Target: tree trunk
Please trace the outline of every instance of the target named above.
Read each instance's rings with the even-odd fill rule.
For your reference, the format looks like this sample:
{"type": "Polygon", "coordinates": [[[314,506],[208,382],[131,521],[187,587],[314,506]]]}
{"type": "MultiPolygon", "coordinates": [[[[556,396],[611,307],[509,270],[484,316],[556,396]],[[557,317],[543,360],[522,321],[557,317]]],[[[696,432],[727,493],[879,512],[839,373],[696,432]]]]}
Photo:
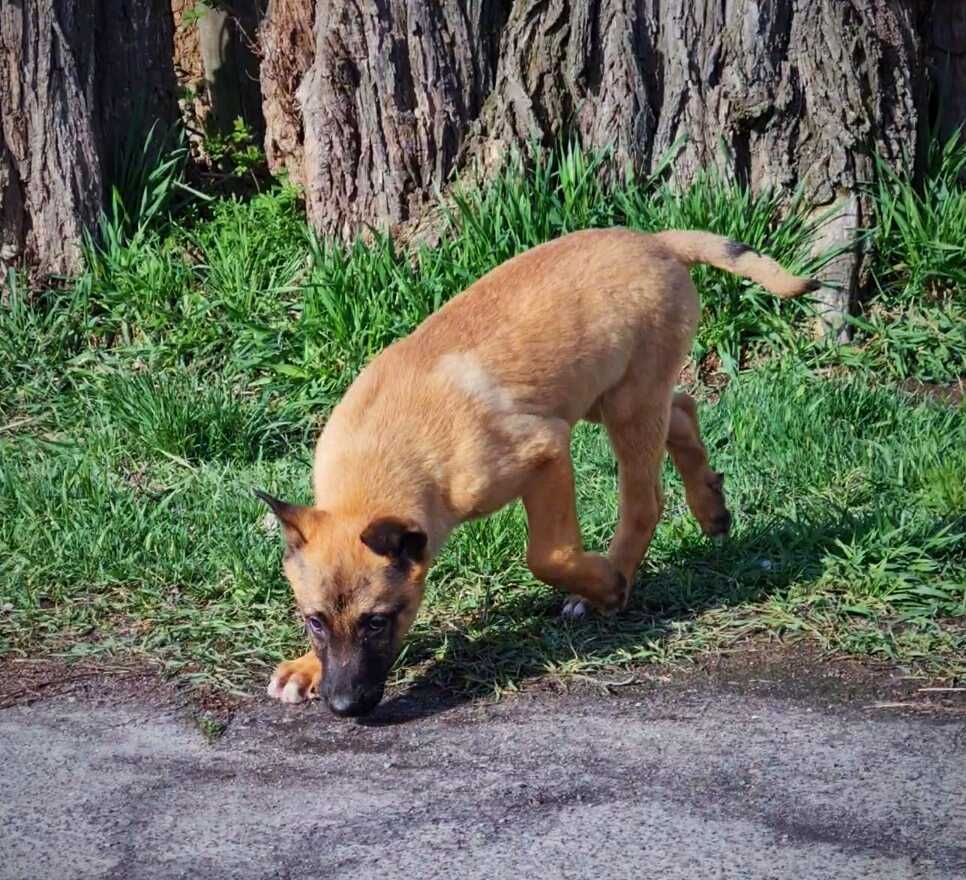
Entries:
{"type": "Polygon", "coordinates": [[[80,0],[33,0],[0,5],[0,204],[4,223],[0,248],[0,269],[27,264],[43,275],[68,273],[79,269],[81,236],[97,222],[118,144],[126,137],[141,138],[156,118],[169,122],[176,117],[172,59],[170,7],[161,0],[106,0],[95,7],[80,0]]]}
{"type": "MultiPolygon", "coordinates": [[[[0,275],[5,276],[8,268],[17,264],[27,237],[26,220],[21,182],[14,166],[14,160],[8,148],[0,124],[0,275]]],[[[4,278],[0,276],[0,306],[9,290],[4,283],[4,278]]]]}
{"type": "Polygon", "coordinates": [[[102,180],[96,145],[95,121],[91,112],[77,112],[78,107],[87,107],[94,83],[87,62],[93,54],[94,15],[81,11],[77,2],[42,1],[33,5],[5,4],[0,10],[0,53],[2,57],[3,95],[0,113],[9,174],[3,199],[21,218],[5,248],[13,263],[24,257],[44,274],[70,271],[78,266],[81,232],[96,221],[101,196],[102,180]]]}
{"type": "Polygon", "coordinates": [[[314,47],[314,5],[304,0],[269,0],[267,11],[259,30],[259,47],[261,55],[261,87],[265,125],[265,153],[268,166],[273,174],[286,173],[291,181],[303,185],[303,150],[304,136],[301,109],[296,98],[298,86],[312,62],[314,47]]]}
{"type": "Polygon", "coordinates": [[[412,216],[449,177],[467,134],[494,82],[496,41],[506,12],[504,2],[477,0],[431,4],[416,0],[390,0],[375,5],[323,0],[316,5],[314,61],[297,91],[305,128],[304,177],[309,214],[318,229],[349,236],[368,223],[398,222],[412,216]]]}
{"type": "MultiPolygon", "coordinates": [[[[685,137],[674,164],[674,175],[686,183],[700,166],[728,160],[730,172],[753,187],[802,188],[816,208],[834,206],[839,217],[825,229],[825,244],[842,244],[867,217],[859,184],[871,178],[876,151],[891,160],[919,156],[926,127],[928,0],[540,0],[457,0],[442,4],[395,0],[372,4],[317,0],[313,60],[297,91],[305,132],[302,167],[311,221],[322,232],[351,236],[366,224],[392,224],[409,219],[472,158],[492,169],[514,148],[535,140],[548,145],[560,132],[577,130],[585,147],[610,149],[618,166],[646,171],[685,137]]],[[[849,290],[855,284],[859,261],[846,255],[830,271],[849,290]]],[[[291,19],[287,3],[274,0],[276,17],[291,19]]],[[[842,295],[829,307],[842,310],[842,295]]],[[[294,158],[299,148],[281,147],[294,158]]],[[[291,86],[280,89],[291,100],[291,86]]]]}
{"type": "Polygon", "coordinates": [[[205,125],[223,135],[230,134],[236,119],[241,119],[259,140],[264,136],[264,127],[259,86],[259,64],[253,49],[263,9],[262,0],[234,0],[216,5],[199,4],[202,11],[198,24],[198,40],[204,68],[209,110],[205,125]]]}
{"type": "Polygon", "coordinates": [[[934,0],[933,23],[931,38],[931,60],[937,85],[935,110],[938,135],[945,140],[966,123],[966,4],[961,0],[934,0]]]}

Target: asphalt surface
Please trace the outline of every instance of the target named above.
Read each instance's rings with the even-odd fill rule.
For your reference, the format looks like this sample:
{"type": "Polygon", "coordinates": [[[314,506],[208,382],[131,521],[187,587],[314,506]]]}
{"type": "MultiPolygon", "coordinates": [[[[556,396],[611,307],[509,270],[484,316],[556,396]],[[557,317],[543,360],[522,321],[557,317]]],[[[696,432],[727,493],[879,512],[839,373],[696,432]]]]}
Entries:
{"type": "Polygon", "coordinates": [[[909,716],[868,705],[868,694],[832,703],[822,692],[785,698],[780,685],[763,694],[707,685],[606,696],[538,696],[489,705],[434,706],[412,696],[390,705],[370,726],[330,719],[320,708],[259,704],[241,711],[221,737],[209,744],[183,711],[136,698],[58,697],[0,711],[0,878],[15,880],[102,878],[459,878],[793,878],[966,878],[966,726],[961,715],[943,719],[909,716]]]}

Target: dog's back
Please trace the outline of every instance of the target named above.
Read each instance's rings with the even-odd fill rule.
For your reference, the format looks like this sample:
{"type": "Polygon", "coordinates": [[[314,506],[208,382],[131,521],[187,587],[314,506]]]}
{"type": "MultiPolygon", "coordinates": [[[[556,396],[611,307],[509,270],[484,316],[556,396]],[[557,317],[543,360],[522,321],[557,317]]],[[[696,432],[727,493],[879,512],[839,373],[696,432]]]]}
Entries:
{"type": "Polygon", "coordinates": [[[476,390],[493,399],[514,400],[524,411],[560,417],[572,423],[580,418],[602,390],[619,380],[626,370],[636,342],[643,334],[655,339],[673,337],[672,346],[694,334],[700,308],[686,268],[651,236],[625,229],[580,231],[532,249],[500,265],[425,321],[405,342],[406,357],[420,360],[428,374],[442,376],[464,390],[476,390]]]}
{"type": "Polygon", "coordinates": [[[690,349],[701,309],[687,267],[694,262],[708,262],[780,287],[782,293],[807,289],[807,284],[751,249],[710,233],[670,232],[653,235],[619,228],[581,231],[533,248],[496,267],[428,318],[411,335],[386,349],[366,367],[335,411],[320,441],[316,462],[318,503],[334,504],[344,478],[360,483],[355,461],[382,461],[388,469],[408,469],[411,477],[423,470],[435,480],[454,463],[462,473],[474,468],[467,460],[498,453],[483,436],[507,434],[519,439],[519,417],[554,418],[571,425],[587,415],[603,395],[626,375],[634,359],[663,372],[666,363],[676,372],[690,349]]]}

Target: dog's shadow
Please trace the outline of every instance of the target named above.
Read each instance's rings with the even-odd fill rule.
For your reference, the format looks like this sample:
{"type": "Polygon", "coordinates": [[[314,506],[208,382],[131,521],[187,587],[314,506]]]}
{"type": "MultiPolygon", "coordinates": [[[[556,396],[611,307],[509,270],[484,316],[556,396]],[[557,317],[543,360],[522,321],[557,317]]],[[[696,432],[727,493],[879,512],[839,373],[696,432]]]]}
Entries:
{"type": "Polygon", "coordinates": [[[478,698],[482,694],[540,675],[577,657],[605,661],[617,651],[632,659],[635,653],[653,656],[686,624],[712,610],[757,603],[800,582],[812,581],[822,573],[824,557],[840,542],[851,543],[878,526],[873,518],[855,520],[846,513],[836,518],[814,518],[796,522],[787,521],[740,533],[719,547],[697,537],[684,541],[671,564],[657,569],[645,566],[640,573],[628,609],[613,618],[592,617],[569,622],[559,617],[563,597],[548,588],[538,596],[527,590],[510,591],[506,597],[496,596],[494,606],[486,612],[489,623],[472,639],[458,629],[416,636],[403,662],[423,666],[417,677],[382,703],[372,715],[358,722],[368,726],[394,725],[432,716],[478,698]]]}

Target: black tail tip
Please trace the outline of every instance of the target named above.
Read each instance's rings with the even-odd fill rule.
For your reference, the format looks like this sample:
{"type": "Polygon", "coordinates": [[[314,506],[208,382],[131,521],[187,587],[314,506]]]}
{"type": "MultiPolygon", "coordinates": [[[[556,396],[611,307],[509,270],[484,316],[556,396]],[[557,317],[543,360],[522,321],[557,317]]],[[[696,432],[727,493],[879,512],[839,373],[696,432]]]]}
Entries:
{"type": "Polygon", "coordinates": [[[750,253],[759,256],[759,252],[750,246],[744,243],[733,239],[729,239],[725,243],[724,247],[726,255],[729,259],[735,260],[747,253],[750,253]]]}
{"type": "Polygon", "coordinates": [[[823,286],[821,282],[817,280],[813,279],[807,281],[804,285],[804,291],[809,292],[813,292],[819,289],[823,286]]]}

